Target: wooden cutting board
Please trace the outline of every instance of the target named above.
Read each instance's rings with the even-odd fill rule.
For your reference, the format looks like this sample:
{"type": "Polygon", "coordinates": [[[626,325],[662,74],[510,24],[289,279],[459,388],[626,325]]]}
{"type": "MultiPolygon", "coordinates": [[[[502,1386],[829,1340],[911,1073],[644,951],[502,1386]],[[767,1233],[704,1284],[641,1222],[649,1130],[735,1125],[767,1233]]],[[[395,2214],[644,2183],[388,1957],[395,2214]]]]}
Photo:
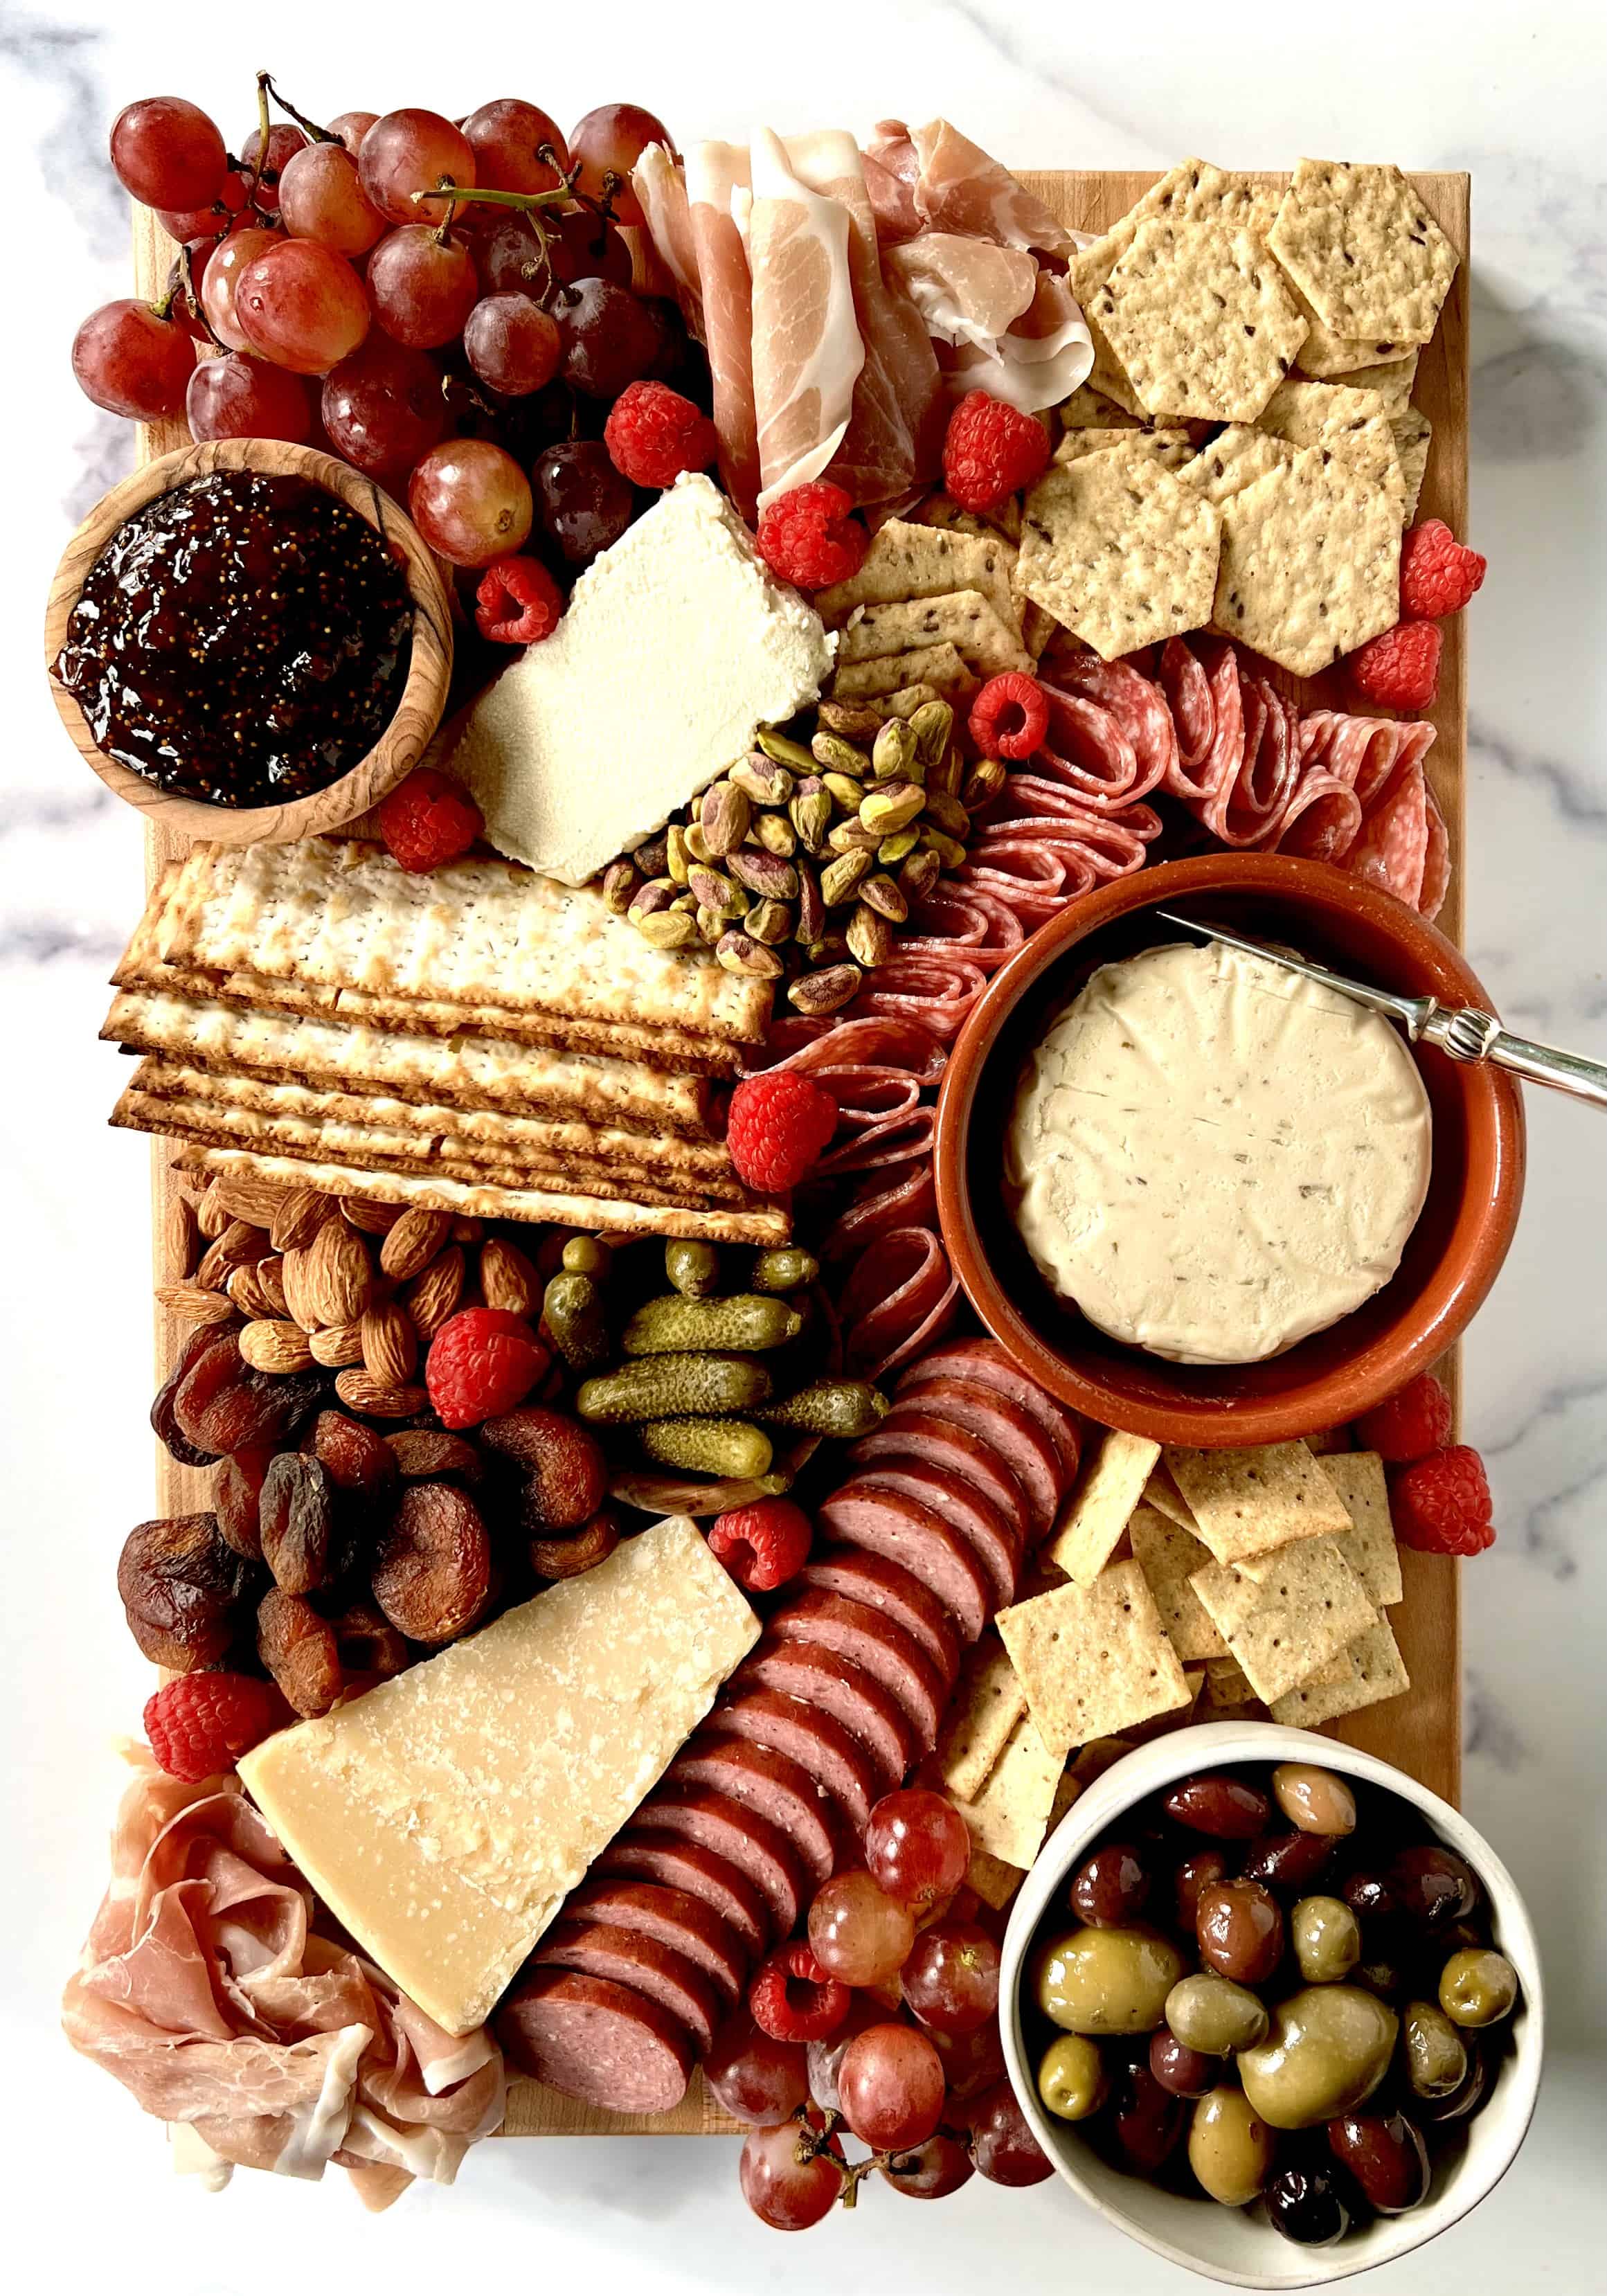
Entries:
{"type": "MultiPolygon", "coordinates": [[[[1407,1694],[1332,1726],[1332,1734],[1394,1762],[1454,1803],[1459,1797],[1461,1751],[1459,1590],[1455,1563],[1403,1551],[1404,1601],[1390,1616],[1413,1685],[1407,1694]]],[[[1413,400],[1433,422],[1433,438],[1418,517],[1442,517],[1459,537],[1466,533],[1468,415],[1468,261],[1470,241],[1470,178],[1464,174],[1425,174],[1411,179],[1458,253],[1461,264],[1434,338],[1421,354],[1413,400]]],[[[1431,715],[1439,735],[1426,762],[1429,778],[1449,827],[1454,868],[1439,927],[1460,943],[1463,925],[1466,684],[1465,622],[1458,616],[1446,625],[1439,698],[1431,715]]],[[[528,2080],[511,2087],[504,2136],[702,2134],[735,2132],[740,2125],[717,2110],[698,2077],[686,2100],[672,2112],[633,2119],[594,2112],[528,2080]]],[[[1101,233],[1125,212],[1157,179],[1152,172],[1089,171],[1026,173],[1021,180],[1073,229],[1101,233]]],[[[135,210],[135,291],[153,299],[161,292],[175,250],[149,210],[135,210]]],[[[157,1447],[157,1508],[166,1515],[206,1506],[209,1476],[177,1466],[157,1447]]],[[[170,1188],[166,1145],[157,1141],[152,1160],[157,1279],[161,1281],[161,1242],[170,1188]]],[[[140,425],[140,458],[144,460],[189,443],[183,422],[140,425]]],[[[1308,701],[1344,707],[1345,697],[1333,676],[1305,683],[1272,672],[1275,681],[1308,701]]],[[[168,832],[146,831],[147,884],[181,848],[168,832]]],[[[173,1358],[180,1334],[159,1308],[155,1338],[160,1378],[173,1358]]],[[[1455,1395],[1457,1365],[1454,1357],[1438,1367],[1455,1395]]],[[[1258,179],[1281,188],[1288,178],[1269,175],[1258,179]]]]}

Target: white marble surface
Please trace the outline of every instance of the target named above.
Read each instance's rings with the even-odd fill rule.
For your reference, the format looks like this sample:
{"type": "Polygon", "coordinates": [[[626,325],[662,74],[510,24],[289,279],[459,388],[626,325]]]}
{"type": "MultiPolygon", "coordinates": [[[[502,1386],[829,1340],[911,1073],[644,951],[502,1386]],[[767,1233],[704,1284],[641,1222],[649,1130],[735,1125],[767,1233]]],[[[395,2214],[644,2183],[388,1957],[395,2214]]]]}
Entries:
{"type": "MultiPolygon", "coordinates": [[[[1492,561],[1472,618],[1469,950],[1511,1023],[1607,1051],[1603,918],[1607,886],[1607,198],[1602,159],[1607,53],[1596,0],[1219,10],[1160,0],[1127,12],[976,0],[974,4],[444,9],[413,0],[360,10],[283,0],[270,12],[173,10],[143,0],[29,0],[0,7],[0,130],[5,201],[4,737],[0,745],[0,974],[7,1053],[0,1131],[7,1441],[0,1685],[5,1709],[0,2115],[16,2286],[116,2284],[135,2296],[261,2296],[287,2286],[489,2284],[817,2292],[853,2278],[914,2296],[1010,2276],[1096,2291],[1181,2291],[1188,2283],[1084,2216],[1056,2186],[1017,2196],[974,2185],[939,2211],[906,2211],[885,2191],[805,2240],[766,2234],[736,2200],[734,2144],[679,2140],[482,2146],[452,2193],[419,2190],[386,2218],[365,2220],[341,2185],[312,2193],[245,2176],[217,2202],[168,2179],[160,2133],[55,2037],[54,1999],[102,1886],[117,1735],[134,1725],[149,1682],[111,1596],[115,1551],[149,1494],[146,1156],[104,1128],[119,1064],[96,1041],[107,972],[138,907],[138,829],[75,761],[53,720],[36,652],[45,581],[70,521],[127,464],[130,434],[77,396],[66,350],[81,313],[125,288],[126,217],[103,160],[105,128],[122,101],[173,88],[207,104],[235,142],[251,123],[253,69],[269,62],[312,112],[425,101],[452,112],[512,88],[567,119],[612,95],[647,102],[682,135],[944,112],[1021,164],[1158,166],[1200,150],[1225,163],[1284,167],[1303,152],[1473,171],[1473,541],[1492,561]]],[[[1558,2045],[1536,2136],[1502,2190],[1467,2224],[1374,2284],[1406,2296],[1602,2286],[1603,1533],[1607,1529],[1607,1235],[1600,1121],[1569,1105],[1531,1103],[1530,1183],[1518,1246],[1468,1345],[1468,1431],[1489,1460],[1502,1538],[1467,1573],[1467,1804],[1526,1887],[1544,1937],[1558,2045]]]]}

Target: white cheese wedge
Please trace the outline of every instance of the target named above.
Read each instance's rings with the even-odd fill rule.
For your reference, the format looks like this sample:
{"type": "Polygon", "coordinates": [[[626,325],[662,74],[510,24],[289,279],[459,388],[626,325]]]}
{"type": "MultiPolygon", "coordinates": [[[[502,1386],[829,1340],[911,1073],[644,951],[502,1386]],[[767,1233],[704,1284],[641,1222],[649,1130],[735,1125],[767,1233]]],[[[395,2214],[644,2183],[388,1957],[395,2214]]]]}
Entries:
{"type": "Polygon", "coordinates": [[[245,1785],[301,1872],[364,1949],[440,2025],[459,2035],[481,2024],[567,1894],[646,1795],[758,1635],[758,1621],[690,1519],[680,1516],[642,1531],[593,1570],[559,1583],[472,1636],[325,1717],[299,1724],[264,1742],[238,1765],[245,1785]]]}
{"type": "Polygon", "coordinates": [[[727,498],[702,474],[685,474],[579,578],[558,628],[509,667],[474,707],[441,762],[472,791],[492,842],[504,855],[570,884],[585,883],[619,853],[633,850],[750,747],[758,726],[783,722],[819,695],[836,644],[804,598],[771,577],[727,498]]]}
{"type": "Polygon", "coordinates": [[[1166,946],[1099,970],[1045,1033],[1020,1081],[1007,1141],[1004,1174],[1017,1225],[1041,1274],[1098,1327],[1119,1340],[1184,1363],[1232,1365],[1259,1361],[1335,1323],[1389,1282],[1424,1203],[1431,1165],[1431,1114],[1424,1087],[1406,1043],[1385,1019],[1282,967],[1221,947],[1166,946]]]}

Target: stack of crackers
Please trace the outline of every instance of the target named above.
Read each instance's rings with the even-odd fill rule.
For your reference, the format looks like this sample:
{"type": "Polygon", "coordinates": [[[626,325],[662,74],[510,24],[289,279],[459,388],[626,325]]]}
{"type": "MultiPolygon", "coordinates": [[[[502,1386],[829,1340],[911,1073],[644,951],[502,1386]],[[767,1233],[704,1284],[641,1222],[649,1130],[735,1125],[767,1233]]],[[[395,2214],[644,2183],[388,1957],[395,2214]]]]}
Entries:
{"type": "Polygon", "coordinates": [[[1004,1612],[972,1652],[936,1760],[939,1784],[965,1816],[974,1847],[972,1886],[996,1906],[1006,1899],[1082,1784],[1138,1740],[1192,1721],[1268,1715],[1276,1722],[1310,1727],[1401,1693],[1411,1685],[1385,1611],[1404,1595],[1382,1460],[1374,1452],[1316,1451],[1301,1441],[1237,1451],[1173,1448],[1112,1431],[1092,1455],[1040,1559],[1046,1584],[1004,1612]]]}
{"type": "Polygon", "coordinates": [[[873,701],[890,716],[908,716],[923,701],[940,697],[963,709],[988,677],[1009,670],[1031,670],[1036,656],[1023,637],[1022,604],[1015,587],[1016,546],[1008,535],[961,511],[947,496],[937,496],[922,506],[919,522],[891,519],[880,528],[857,575],[816,595],[814,603],[826,626],[840,632],[832,693],[839,699],[873,701]]]}
{"type": "Polygon", "coordinates": [[[180,1167],[483,1217],[760,1244],[786,1240],[786,1208],[754,1195],[738,1181],[716,1122],[710,1078],[737,1069],[743,1046],[761,1039],[770,1013],[770,984],[734,976],[709,959],[654,949],[590,887],[570,888],[493,857],[471,857],[426,875],[409,875],[377,846],[314,840],[287,845],[198,846],[163,873],[113,980],[118,993],[102,1035],[143,1056],[111,1121],[186,1142],[180,1167]]]}
{"type": "Polygon", "coordinates": [[[1454,250],[1398,168],[1302,160],[1282,196],[1245,176],[1189,160],[1163,177],[1128,214],[1075,258],[1070,275],[1096,348],[1091,379],[1061,411],[1065,432],[1053,469],[1024,496],[1017,589],[1108,660],[1201,627],[1239,640],[1296,675],[1310,676],[1397,621],[1400,533],[1414,516],[1431,441],[1428,420],[1410,404],[1419,348],[1431,338],[1457,266],[1454,250]]]}

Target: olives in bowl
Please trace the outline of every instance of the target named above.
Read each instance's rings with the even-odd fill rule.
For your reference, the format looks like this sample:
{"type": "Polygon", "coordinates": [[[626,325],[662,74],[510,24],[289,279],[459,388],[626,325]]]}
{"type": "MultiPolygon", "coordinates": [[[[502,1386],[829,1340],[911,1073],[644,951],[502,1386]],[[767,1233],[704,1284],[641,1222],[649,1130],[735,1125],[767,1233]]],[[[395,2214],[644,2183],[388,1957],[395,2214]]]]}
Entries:
{"type": "Polygon", "coordinates": [[[1065,2180],[1102,2212],[1171,2259],[1246,2287],[1315,2285],[1406,2252],[1473,2207],[1510,2164],[1533,2112],[1542,2038],[1539,1978],[1531,1929],[1509,1876],[1457,1813],[1391,1767],[1342,1744],[1268,1723],[1198,1726],[1141,1746],[1095,1779],[1063,1821],[1018,1898],[1004,1944],[1000,2001],[1007,2067],[1030,2126],[1065,2180]]]}

